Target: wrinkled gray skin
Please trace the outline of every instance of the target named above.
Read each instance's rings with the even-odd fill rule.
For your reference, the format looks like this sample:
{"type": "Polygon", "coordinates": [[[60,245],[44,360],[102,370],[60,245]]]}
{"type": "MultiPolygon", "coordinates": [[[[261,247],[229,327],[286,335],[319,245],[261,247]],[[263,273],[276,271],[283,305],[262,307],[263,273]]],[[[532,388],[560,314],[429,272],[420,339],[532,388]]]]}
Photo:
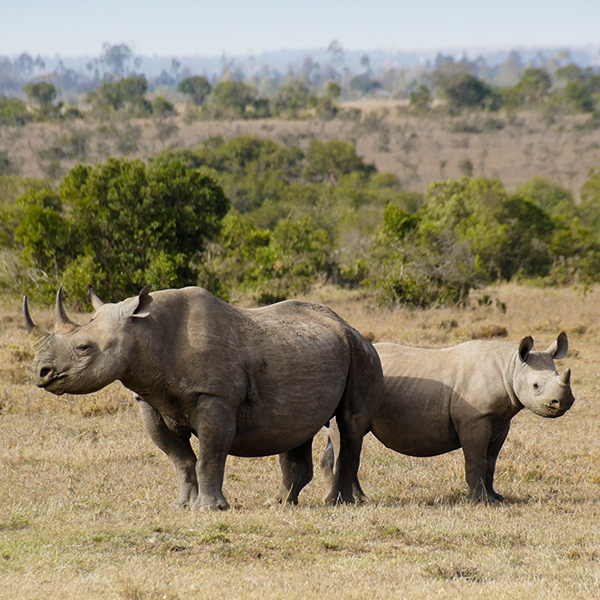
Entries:
{"type": "Polygon", "coordinates": [[[279,454],[283,478],[275,500],[297,503],[299,491],[312,479],[312,438],[335,414],[341,434],[341,448],[327,502],[353,502],[352,484],[358,471],[362,440],[381,399],[382,375],[379,357],[371,344],[327,307],[312,303],[289,301],[258,309],[240,309],[223,302],[202,288],[191,287],[150,293],[150,285],[138,295],[115,304],[104,304],[91,290],[90,299],[97,310],[88,325],[79,326],[72,323],[64,312],[60,290],[57,299],[57,326],[52,335],[36,327],[24,302],[25,319],[35,351],[34,369],[37,385],[55,394],[90,394],[117,380],[136,393],[145,427],[153,441],[173,462],[181,482],[177,505],[226,510],[229,505],[222,492],[226,455],[257,456],[279,454]],[[199,439],[199,454],[197,458],[189,442],[192,434],[199,439]]]}
{"type": "MultiPolygon", "coordinates": [[[[553,360],[564,358],[568,349],[567,335],[562,333],[545,352],[533,350],[533,339],[528,336],[518,345],[495,341],[472,341],[447,349],[422,349],[387,343],[376,344],[384,372],[384,390],[382,402],[372,424],[372,433],[386,446],[402,454],[424,457],[442,454],[462,447],[465,459],[465,469],[470,499],[493,502],[505,499],[492,488],[497,457],[509,431],[511,419],[524,407],[543,417],[552,418],[561,416],[572,406],[574,399],[570,386],[570,369],[558,376],[553,360]]],[[[326,475],[331,476],[331,463],[336,443],[336,431],[332,429],[327,447],[321,465],[326,475]]],[[[357,479],[354,492],[360,497],[362,493],[357,479]]]]}

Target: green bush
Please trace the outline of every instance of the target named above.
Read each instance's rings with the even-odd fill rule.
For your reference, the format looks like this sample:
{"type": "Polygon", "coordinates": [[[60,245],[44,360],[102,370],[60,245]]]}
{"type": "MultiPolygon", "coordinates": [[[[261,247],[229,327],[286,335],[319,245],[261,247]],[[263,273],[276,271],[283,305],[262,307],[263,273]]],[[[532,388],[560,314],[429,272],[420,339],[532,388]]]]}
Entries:
{"type": "Polygon", "coordinates": [[[28,111],[25,102],[17,98],[5,96],[0,96],[0,125],[7,125],[11,126],[18,125],[22,125],[31,120],[32,116],[28,111]]]}
{"type": "Polygon", "coordinates": [[[52,275],[48,285],[53,286],[64,277],[73,288],[77,299],[83,299],[87,283],[95,281],[98,292],[108,298],[121,298],[135,293],[149,282],[156,287],[196,284],[205,241],[218,235],[221,221],[228,209],[228,202],[222,190],[215,181],[200,170],[186,168],[182,163],[174,162],[169,165],[147,166],[141,161],[109,159],[106,163],[94,166],[77,166],[66,175],[60,187],[60,195],[50,192],[30,192],[19,199],[22,215],[15,235],[24,260],[52,275]]]}

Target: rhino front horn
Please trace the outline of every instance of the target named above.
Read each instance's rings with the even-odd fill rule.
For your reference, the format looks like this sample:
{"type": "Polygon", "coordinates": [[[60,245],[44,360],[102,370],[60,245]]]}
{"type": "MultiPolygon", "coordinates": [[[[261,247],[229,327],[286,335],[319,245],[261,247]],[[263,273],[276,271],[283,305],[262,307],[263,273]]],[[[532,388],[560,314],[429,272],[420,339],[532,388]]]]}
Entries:
{"type": "Polygon", "coordinates": [[[563,373],[560,377],[560,380],[562,384],[566,386],[570,384],[571,375],[571,371],[568,367],[563,373]]]}
{"type": "Polygon", "coordinates": [[[30,341],[34,348],[38,348],[49,336],[49,334],[43,330],[38,327],[33,321],[30,314],[28,307],[28,299],[26,294],[24,297],[23,305],[25,322],[28,331],[30,335],[30,341]]]}

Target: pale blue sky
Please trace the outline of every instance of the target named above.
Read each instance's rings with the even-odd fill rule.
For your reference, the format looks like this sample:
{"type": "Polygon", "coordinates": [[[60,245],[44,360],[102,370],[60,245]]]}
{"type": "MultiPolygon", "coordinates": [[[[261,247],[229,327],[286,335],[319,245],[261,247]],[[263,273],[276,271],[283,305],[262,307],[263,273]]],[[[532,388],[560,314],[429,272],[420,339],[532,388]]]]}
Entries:
{"type": "Polygon", "coordinates": [[[327,0],[196,0],[0,0],[0,55],[13,55],[26,51],[33,54],[72,56],[100,54],[103,42],[128,44],[140,55],[182,56],[187,55],[209,56],[222,54],[241,55],[269,50],[326,48],[333,39],[338,39],[347,50],[421,50],[442,48],[567,46],[600,45],[600,0],[543,1],[511,0],[365,0],[361,1],[327,0]]]}

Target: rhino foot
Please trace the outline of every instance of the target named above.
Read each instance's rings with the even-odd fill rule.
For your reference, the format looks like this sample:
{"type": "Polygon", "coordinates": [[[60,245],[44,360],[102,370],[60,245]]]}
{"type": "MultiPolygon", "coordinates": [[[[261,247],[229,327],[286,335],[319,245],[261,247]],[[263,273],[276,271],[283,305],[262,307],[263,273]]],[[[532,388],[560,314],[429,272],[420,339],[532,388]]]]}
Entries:
{"type": "Polygon", "coordinates": [[[331,506],[335,506],[341,504],[355,504],[355,499],[352,493],[348,494],[343,494],[340,490],[338,493],[332,492],[325,498],[325,504],[331,506]]]}
{"type": "Polygon", "coordinates": [[[225,499],[219,500],[213,499],[210,501],[206,501],[202,503],[198,500],[192,505],[195,510],[206,511],[210,510],[215,511],[224,511],[229,509],[230,507],[229,503],[225,499]]]}
{"type": "Polygon", "coordinates": [[[194,505],[197,500],[198,492],[197,494],[197,489],[183,490],[174,502],[172,504],[173,508],[178,509],[184,508],[185,509],[189,508],[194,505]]]}
{"type": "Polygon", "coordinates": [[[266,503],[271,504],[282,504],[286,503],[289,504],[298,505],[298,495],[294,493],[293,486],[288,490],[284,485],[281,485],[274,497],[266,503]]]}
{"type": "Polygon", "coordinates": [[[469,494],[468,499],[473,502],[480,503],[478,502],[490,504],[500,503],[505,500],[504,496],[500,495],[495,492],[490,493],[486,491],[476,494],[469,494]]]}

